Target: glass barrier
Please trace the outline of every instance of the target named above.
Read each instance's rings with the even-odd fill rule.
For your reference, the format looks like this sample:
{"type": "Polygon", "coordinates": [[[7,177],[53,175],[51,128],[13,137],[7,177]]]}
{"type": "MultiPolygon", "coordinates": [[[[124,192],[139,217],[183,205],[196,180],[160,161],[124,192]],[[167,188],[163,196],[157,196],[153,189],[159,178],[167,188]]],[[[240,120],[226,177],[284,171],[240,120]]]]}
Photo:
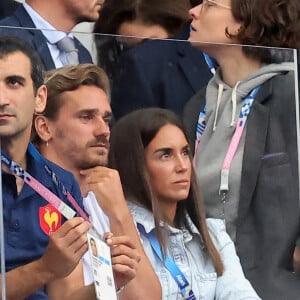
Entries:
{"type": "MultiPolygon", "coordinates": [[[[103,68],[108,76],[110,84],[110,102],[114,118],[112,126],[123,116],[136,109],[150,107],[168,108],[182,118],[195,156],[195,170],[200,182],[208,217],[225,219],[228,233],[234,241],[246,276],[259,293],[264,289],[254,275],[253,270],[261,270],[269,257],[274,265],[282,265],[283,274],[274,268],[274,276],[279,276],[282,283],[269,284],[280,295],[286,287],[285,282],[290,281],[292,288],[300,283],[292,267],[292,254],[299,234],[299,105],[298,50],[292,49],[201,43],[191,43],[187,41],[169,39],[165,40],[74,32],[79,63],[93,62],[103,68]],[[230,161],[231,144],[236,142],[237,147],[230,161]],[[228,137],[241,134],[236,140],[228,137]],[[229,183],[225,179],[230,170],[229,183]],[[230,163],[226,166],[225,155],[230,163]],[[273,248],[280,249],[279,255],[273,248]],[[243,127],[239,133],[239,126],[243,127]]],[[[1,230],[1,250],[1,274],[9,258],[10,269],[38,258],[29,251],[19,250],[26,256],[15,261],[11,253],[16,253],[19,245],[31,246],[25,243],[28,236],[21,234],[28,221],[13,215],[14,206],[3,197],[4,234],[1,230]]],[[[55,44],[46,43],[41,30],[0,27],[0,36],[15,35],[32,42],[32,46],[39,53],[45,68],[49,70],[61,67],[66,59],[55,44]]],[[[43,233],[42,242],[44,248],[46,236],[58,227],[58,219],[46,217],[48,204],[46,202],[31,213],[37,220],[37,240],[43,233]]],[[[47,35],[53,33],[53,40],[59,40],[61,32],[43,32],[47,35]]],[[[32,247],[41,241],[32,239],[32,247]]],[[[5,289],[2,289],[2,299],[5,299],[5,289]]],[[[80,136],[73,136],[74,141],[80,140],[80,136]]],[[[17,200],[17,192],[11,199],[17,200]]],[[[8,188],[2,183],[6,194],[8,188]]],[[[60,135],[69,134],[61,130],[60,135]]],[[[0,80],[2,72],[0,63],[0,80]]],[[[0,51],[0,62],[3,58],[0,51]]]]}

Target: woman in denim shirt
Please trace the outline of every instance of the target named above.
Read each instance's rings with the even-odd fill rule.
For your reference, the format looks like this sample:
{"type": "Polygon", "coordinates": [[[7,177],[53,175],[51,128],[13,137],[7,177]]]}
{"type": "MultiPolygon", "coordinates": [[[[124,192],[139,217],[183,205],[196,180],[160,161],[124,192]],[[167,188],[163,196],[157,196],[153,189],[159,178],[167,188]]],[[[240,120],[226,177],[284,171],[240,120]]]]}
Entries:
{"type": "Polygon", "coordinates": [[[260,299],[257,295],[244,275],[232,241],[227,234],[222,220],[214,219],[205,219],[203,204],[198,191],[187,138],[182,125],[176,115],[167,110],[156,108],[148,108],[135,111],[122,118],[113,128],[111,136],[111,145],[109,157],[110,166],[119,171],[125,195],[141,235],[145,251],[149,258],[161,282],[163,294],[163,299],[230,299],[234,300],[245,299],[260,299]],[[158,248],[162,250],[162,259],[169,258],[182,271],[183,277],[178,272],[173,272],[181,282],[184,276],[190,285],[181,290],[170,272],[159,256],[159,251],[154,245],[156,240],[158,248]],[[183,296],[183,290],[188,296],[183,296]],[[191,296],[192,289],[194,297],[191,296]]]}

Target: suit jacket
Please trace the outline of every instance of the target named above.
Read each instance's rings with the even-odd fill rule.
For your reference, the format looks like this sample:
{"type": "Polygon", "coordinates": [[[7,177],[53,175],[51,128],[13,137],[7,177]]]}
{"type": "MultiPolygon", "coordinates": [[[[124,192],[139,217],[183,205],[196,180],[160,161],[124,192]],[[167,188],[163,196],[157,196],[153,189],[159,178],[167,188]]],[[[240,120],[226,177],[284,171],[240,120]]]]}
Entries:
{"type": "MultiPolygon", "coordinates": [[[[295,112],[297,108],[295,102],[295,87],[294,74],[290,72],[283,75],[279,75],[264,83],[255,99],[252,109],[247,121],[247,127],[243,157],[237,227],[236,246],[245,274],[263,300],[286,300],[300,299],[300,278],[292,273],[292,259],[296,241],[299,234],[299,186],[297,144],[297,128],[295,112]]],[[[184,122],[191,141],[195,139],[195,129],[201,104],[205,97],[205,90],[203,90],[187,103],[184,113],[184,122]]]]}
{"type": "MultiPolygon", "coordinates": [[[[31,18],[22,5],[19,6],[12,16],[6,18],[0,21],[0,36],[8,35],[12,35],[17,36],[27,41],[39,54],[44,65],[46,70],[54,69],[55,65],[51,56],[50,51],[47,45],[47,41],[43,34],[40,30],[36,29],[34,24],[31,18]],[[23,27],[21,28],[6,28],[1,26],[23,27]]],[[[80,63],[92,63],[92,59],[87,49],[80,43],[78,39],[74,38],[75,42],[75,45],[78,50],[80,63]]]]}
{"type": "MultiPolygon", "coordinates": [[[[185,104],[197,91],[207,84],[208,81],[212,76],[201,52],[195,48],[187,41],[171,40],[149,40],[124,52],[120,57],[118,62],[115,67],[115,72],[112,79],[112,86],[111,103],[115,118],[118,119],[127,113],[138,108],[151,107],[156,107],[169,108],[181,116],[185,104]]],[[[180,39],[186,39],[188,35],[186,32],[176,37],[180,39]]]]}
{"type": "Polygon", "coordinates": [[[0,3],[0,19],[2,19],[12,14],[15,9],[16,9],[18,5],[20,5],[19,3],[13,0],[1,0],[0,3]]]}

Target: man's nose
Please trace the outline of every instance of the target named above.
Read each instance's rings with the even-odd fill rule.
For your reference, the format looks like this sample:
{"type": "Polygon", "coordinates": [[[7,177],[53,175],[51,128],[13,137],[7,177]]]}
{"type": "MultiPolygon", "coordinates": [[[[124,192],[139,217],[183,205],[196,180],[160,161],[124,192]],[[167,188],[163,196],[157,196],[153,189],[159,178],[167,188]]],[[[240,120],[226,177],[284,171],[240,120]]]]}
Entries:
{"type": "Polygon", "coordinates": [[[110,133],[110,131],[109,124],[106,122],[101,118],[100,118],[98,119],[97,120],[95,130],[95,136],[102,136],[109,137],[110,133]]]}
{"type": "Polygon", "coordinates": [[[5,88],[1,83],[0,86],[0,104],[1,106],[6,105],[10,102],[9,101],[7,90],[5,88]]]}

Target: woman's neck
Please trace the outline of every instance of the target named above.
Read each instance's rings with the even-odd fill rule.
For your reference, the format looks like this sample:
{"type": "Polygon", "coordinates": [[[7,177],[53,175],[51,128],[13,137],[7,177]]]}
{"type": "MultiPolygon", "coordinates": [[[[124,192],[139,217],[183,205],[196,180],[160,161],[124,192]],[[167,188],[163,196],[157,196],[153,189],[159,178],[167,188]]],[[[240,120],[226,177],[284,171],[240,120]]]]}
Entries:
{"type": "Polygon", "coordinates": [[[176,214],[177,206],[177,202],[163,200],[159,202],[160,210],[167,223],[172,226],[174,226],[174,223],[176,214]]]}
{"type": "Polygon", "coordinates": [[[221,71],[223,80],[228,86],[234,87],[238,81],[241,81],[248,76],[260,68],[262,64],[259,60],[246,56],[243,51],[241,46],[223,46],[224,48],[216,58],[219,64],[221,71]]]}

